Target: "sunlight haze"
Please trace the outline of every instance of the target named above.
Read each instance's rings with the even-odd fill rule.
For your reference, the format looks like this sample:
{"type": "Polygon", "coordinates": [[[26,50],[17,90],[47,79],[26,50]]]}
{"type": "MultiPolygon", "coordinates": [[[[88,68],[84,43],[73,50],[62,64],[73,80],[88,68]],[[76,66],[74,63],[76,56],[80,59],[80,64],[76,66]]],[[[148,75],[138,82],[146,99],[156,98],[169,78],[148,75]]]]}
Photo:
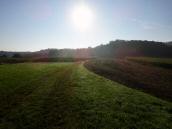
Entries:
{"type": "Polygon", "coordinates": [[[93,13],[89,6],[84,3],[80,3],[76,5],[75,6],[71,11],[71,19],[75,27],[81,31],[84,31],[90,29],[92,27],[93,27],[94,14],[93,13]]]}
{"type": "Polygon", "coordinates": [[[10,0],[1,0],[0,3],[0,50],[25,51],[34,51],[42,49],[51,48],[73,48],[94,47],[98,45],[107,43],[112,40],[121,39],[129,40],[133,39],[140,40],[145,40],[168,41],[172,40],[172,12],[171,14],[172,1],[170,0],[148,0],[79,0],[16,0],[18,1],[10,0]]]}

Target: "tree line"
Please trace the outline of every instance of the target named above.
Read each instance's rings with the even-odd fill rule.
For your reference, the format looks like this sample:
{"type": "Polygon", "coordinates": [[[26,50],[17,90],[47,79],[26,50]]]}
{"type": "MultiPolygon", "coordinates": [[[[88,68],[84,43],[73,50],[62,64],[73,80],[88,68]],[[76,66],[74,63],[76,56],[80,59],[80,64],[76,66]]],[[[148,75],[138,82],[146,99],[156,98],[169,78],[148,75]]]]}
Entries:
{"type": "Polygon", "coordinates": [[[7,52],[1,51],[0,54],[1,57],[9,57],[20,58],[24,57],[31,58],[58,58],[56,57],[65,58],[69,57],[72,58],[124,58],[129,56],[132,57],[144,56],[151,57],[160,57],[171,58],[172,56],[172,47],[171,42],[166,43],[162,42],[151,41],[133,40],[114,40],[116,41],[111,41],[107,44],[103,44],[93,48],[89,47],[90,48],[72,49],[48,49],[42,50],[35,52],[21,52],[23,53],[17,52],[7,52]]]}

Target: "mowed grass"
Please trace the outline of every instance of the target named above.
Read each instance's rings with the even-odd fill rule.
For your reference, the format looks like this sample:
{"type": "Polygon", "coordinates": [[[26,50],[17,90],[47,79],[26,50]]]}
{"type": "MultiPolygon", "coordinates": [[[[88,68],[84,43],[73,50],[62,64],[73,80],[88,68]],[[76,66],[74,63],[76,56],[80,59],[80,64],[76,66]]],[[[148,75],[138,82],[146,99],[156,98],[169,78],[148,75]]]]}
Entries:
{"type": "Polygon", "coordinates": [[[139,91],[131,89],[97,75],[89,71],[83,67],[82,63],[22,63],[24,64],[2,65],[0,67],[0,129],[168,129],[172,128],[172,103],[159,99],[139,91]]]}

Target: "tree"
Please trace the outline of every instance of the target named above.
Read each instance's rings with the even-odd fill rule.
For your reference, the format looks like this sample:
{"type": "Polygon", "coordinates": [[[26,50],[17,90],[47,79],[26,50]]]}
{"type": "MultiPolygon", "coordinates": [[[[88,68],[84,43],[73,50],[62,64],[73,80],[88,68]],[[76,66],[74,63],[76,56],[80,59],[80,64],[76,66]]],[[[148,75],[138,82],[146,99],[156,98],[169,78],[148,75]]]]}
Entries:
{"type": "Polygon", "coordinates": [[[8,56],[4,54],[0,56],[1,57],[6,58],[8,56]]]}
{"type": "Polygon", "coordinates": [[[21,58],[21,55],[18,53],[16,53],[11,57],[16,58],[21,58]]]}
{"type": "Polygon", "coordinates": [[[59,53],[57,49],[50,49],[48,55],[48,57],[53,58],[58,57],[59,53]]]}

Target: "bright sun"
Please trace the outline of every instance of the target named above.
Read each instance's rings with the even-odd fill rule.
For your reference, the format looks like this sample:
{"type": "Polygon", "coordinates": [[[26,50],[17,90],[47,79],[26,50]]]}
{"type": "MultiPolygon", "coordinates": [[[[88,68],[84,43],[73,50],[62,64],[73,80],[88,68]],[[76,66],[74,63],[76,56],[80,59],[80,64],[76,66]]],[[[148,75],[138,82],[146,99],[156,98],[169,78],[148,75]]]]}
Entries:
{"type": "Polygon", "coordinates": [[[90,28],[91,28],[92,24],[94,19],[92,10],[86,5],[84,4],[78,4],[80,5],[76,5],[73,9],[71,13],[71,19],[76,28],[80,30],[80,31],[84,31],[90,28]]]}

